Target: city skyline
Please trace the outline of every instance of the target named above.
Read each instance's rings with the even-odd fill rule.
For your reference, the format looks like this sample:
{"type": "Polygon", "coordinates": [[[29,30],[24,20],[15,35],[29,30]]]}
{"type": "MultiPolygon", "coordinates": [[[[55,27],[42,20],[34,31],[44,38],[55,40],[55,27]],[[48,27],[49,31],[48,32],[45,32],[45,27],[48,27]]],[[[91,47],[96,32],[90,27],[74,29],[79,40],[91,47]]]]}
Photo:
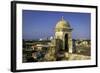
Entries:
{"type": "Polygon", "coordinates": [[[44,39],[49,37],[54,36],[54,30],[57,23],[57,22],[61,20],[62,16],[64,17],[64,20],[69,22],[72,29],[73,29],[72,34],[72,38],[75,39],[90,39],[91,34],[90,30],[91,32],[90,26],[91,28],[91,14],[89,13],[84,13],[68,12],[61,12],[45,11],[41,11],[27,10],[23,10],[22,21],[22,34],[23,32],[22,37],[23,39],[28,40],[40,39],[40,38],[44,39]]]}

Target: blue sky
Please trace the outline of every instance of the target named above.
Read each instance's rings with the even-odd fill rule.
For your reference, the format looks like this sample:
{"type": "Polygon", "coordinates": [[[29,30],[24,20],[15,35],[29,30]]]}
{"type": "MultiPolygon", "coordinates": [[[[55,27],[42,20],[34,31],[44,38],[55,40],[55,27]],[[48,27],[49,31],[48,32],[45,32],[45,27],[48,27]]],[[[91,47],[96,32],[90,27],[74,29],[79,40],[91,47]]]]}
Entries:
{"type": "Polygon", "coordinates": [[[90,39],[91,35],[90,37],[91,33],[91,22],[90,24],[91,20],[91,14],[89,13],[84,13],[80,12],[82,13],[70,12],[61,12],[45,11],[41,11],[27,10],[23,10],[22,21],[23,19],[22,24],[22,28],[23,26],[22,31],[23,39],[27,40],[31,40],[38,39],[43,38],[41,39],[49,38],[49,37],[54,35],[54,29],[58,21],[61,20],[62,16],[64,17],[64,20],[68,21],[70,24],[71,28],[73,28],[72,34],[72,38],[75,39],[90,39]]]}

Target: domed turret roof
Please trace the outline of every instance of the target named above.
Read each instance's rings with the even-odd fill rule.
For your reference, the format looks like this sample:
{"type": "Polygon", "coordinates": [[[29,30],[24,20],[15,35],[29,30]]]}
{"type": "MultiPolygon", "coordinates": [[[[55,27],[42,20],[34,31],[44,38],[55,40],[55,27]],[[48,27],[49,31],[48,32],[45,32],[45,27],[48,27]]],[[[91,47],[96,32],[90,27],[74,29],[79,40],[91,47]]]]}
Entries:
{"type": "Polygon", "coordinates": [[[55,28],[57,29],[57,28],[61,29],[66,28],[70,28],[70,26],[69,22],[64,20],[62,16],[62,18],[59,22],[58,20],[58,23],[57,23],[55,28]]]}

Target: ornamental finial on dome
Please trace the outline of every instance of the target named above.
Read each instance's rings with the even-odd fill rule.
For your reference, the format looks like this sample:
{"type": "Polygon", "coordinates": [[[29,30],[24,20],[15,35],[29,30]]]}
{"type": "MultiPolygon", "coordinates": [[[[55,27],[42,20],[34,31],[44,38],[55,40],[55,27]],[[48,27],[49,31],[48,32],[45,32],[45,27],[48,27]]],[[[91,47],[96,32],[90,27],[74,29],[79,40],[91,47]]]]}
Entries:
{"type": "Polygon", "coordinates": [[[62,20],[64,20],[64,17],[62,15],[62,20]]]}

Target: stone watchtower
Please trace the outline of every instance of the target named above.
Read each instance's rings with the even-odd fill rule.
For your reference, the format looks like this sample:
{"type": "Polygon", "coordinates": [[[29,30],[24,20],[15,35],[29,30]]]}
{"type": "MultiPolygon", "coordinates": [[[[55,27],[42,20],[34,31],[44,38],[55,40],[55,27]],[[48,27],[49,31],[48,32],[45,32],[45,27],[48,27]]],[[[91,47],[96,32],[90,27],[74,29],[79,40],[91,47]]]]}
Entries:
{"type": "Polygon", "coordinates": [[[72,34],[71,36],[72,32],[71,34],[72,30],[68,21],[65,21],[63,17],[62,18],[60,21],[58,21],[57,25],[56,23],[55,32],[55,37],[56,45],[56,49],[62,50],[63,51],[64,49],[65,52],[72,53],[73,51],[72,47],[73,49],[72,44],[72,34]]]}

